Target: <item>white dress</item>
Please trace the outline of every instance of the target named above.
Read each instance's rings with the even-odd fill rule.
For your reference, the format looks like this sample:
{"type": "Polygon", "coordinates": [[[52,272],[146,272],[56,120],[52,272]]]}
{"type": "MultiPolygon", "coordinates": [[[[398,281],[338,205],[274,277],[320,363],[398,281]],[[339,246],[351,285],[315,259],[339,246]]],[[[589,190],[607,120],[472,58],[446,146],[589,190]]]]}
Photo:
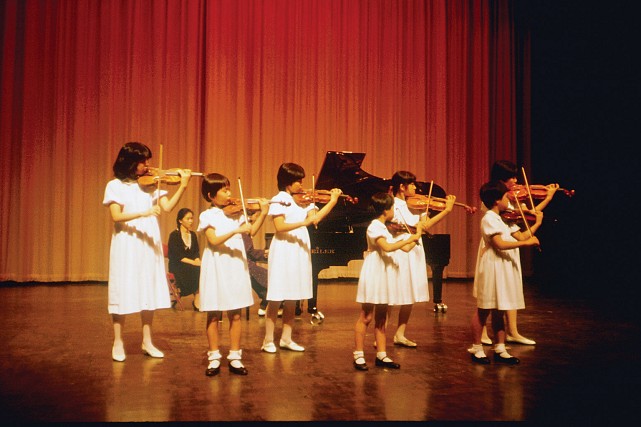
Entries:
{"type": "MultiPolygon", "coordinates": [[[[113,314],[127,314],[170,307],[170,298],[166,275],[163,249],[158,220],[156,216],[148,216],[133,219],[125,222],[115,222],[111,240],[108,291],[108,313],[113,314]]],[[[106,185],[103,203],[104,207],[116,203],[122,206],[123,213],[141,212],[151,209],[158,199],[158,190],[144,191],[137,182],[124,182],[118,179],[113,179],[106,185]]],[[[167,191],[160,191],[160,197],[165,195],[167,191]]]]}
{"type": "MultiPolygon", "coordinates": [[[[253,305],[251,285],[245,248],[241,234],[236,234],[214,248],[207,242],[202,256],[199,286],[201,304],[200,311],[224,311],[237,309],[253,305]]],[[[215,229],[216,235],[225,234],[238,228],[244,221],[244,215],[233,219],[226,216],[220,208],[211,207],[200,214],[198,231],[204,232],[210,227],[215,229]]]]}
{"type": "MultiPolygon", "coordinates": [[[[270,244],[268,260],[268,288],[266,297],[268,301],[276,301],[310,299],[313,295],[310,237],[306,227],[300,227],[287,232],[276,232],[270,244]]],[[[278,203],[271,203],[268,214],[273,217],[283,215],[286,223],[294,223],[304,221],[309,211],[315,209],[314,203],[304,208],[296,204],[289,193],[282,191],[271,199],[272,202],[289,202],[290,206],[285,206],[278,203]]]]}
{"type": "Polygon", "coordinates": [[[477,299],[478,308],[488,309],[511,310],[525,308],[522,281],[522,273],[519,249],[499,250],[493,248],[490,243],[492,236],[499,234],[502,240],[513,242],[517,241],[511,234],[519,229],[518,225],[508,226],[496,212],[488,210],[484,215],[481,221],[481,234],[482,238],[479,245],[474,282],[474,295],[477,299]]]}
{"type": "MultiPolygon", "coordinates": [[[[429,301],[428,277],[425,252],[422,240],[408,252],[398,251],[399,262],[401,263],[400,269],[399,286],[399,304],[410,304],[429,301]]],[[[410,226],[415,227],[420,220],[420,216],[411,212],[408,207],[406,201],[399,198],[395,198],[394,211],[394,217],[393,221],[401,224],[405,223],[410,226]]],[[[410,237],[410,233],[402,233],[396,237],[396,241],[404,240],[410,237]]]]}
{"type": "Polygon", "coordinates": [[[361,303],[399,305],[398,287],[399,271],[399,263],[396,255],[402,250],[389,252],[385,252],[375,243],[378,238],[384,237],[388,243],[393,243],[394,239],[384,223],[375,218],[369,225],[366,232],[368,249],[364,259],[359,278],[357,291],[356,302],[361,303]]]}

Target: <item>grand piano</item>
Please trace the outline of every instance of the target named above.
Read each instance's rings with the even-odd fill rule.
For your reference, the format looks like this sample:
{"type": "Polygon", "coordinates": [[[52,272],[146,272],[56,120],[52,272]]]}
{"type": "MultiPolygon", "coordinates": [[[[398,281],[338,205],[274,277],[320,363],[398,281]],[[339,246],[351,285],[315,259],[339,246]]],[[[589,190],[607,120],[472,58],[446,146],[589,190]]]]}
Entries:
{"type": "MultiPolygon", "coordinates": [[[[313,315],[317,313],[317,299],[318,277],[320,271],[331,266],[347,265],[349,261],[363,258],[363,252],[367,249],[366,234],[367,227],[375,215],[369,204],[372,195],[378,192],[388,192],[391,187],[391,180],[377,177],[366,172],[361,168],[365,153],[328,151],[316,180],[316,189],[323,190],[339,188],[346,194],[358,201],[354,204],[342,198],[330,213],[317,227],[311,225],[308,229],[310,235],[312,254],[313,298],[308,300],[307,311],[313,315]]],[[[424,235],[422,240],[425,248],[426,260],[432,271],[432,282],[434,291],[431,299],[435,302],[441,302],[442,277],[444,268],[449,264],[450,252],[450,234],[436,234],[434,235],[424,235]]],[[[430,183],[417,182],[417,191],[422,194],[429,194],[430,183]]],[[[435,183],[432,188],[432,195],[436,197],[446,197],[446,192],[435,183]]]]}

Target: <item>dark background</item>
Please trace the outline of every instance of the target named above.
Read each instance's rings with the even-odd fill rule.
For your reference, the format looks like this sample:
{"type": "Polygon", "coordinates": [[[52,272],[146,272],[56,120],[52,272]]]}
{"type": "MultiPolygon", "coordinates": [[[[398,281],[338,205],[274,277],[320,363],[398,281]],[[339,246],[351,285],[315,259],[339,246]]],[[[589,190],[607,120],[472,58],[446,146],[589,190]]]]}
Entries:
{"type": "Polygon", "coordinates": [[[604,311],[615,310],[634,316],[641,285],[638,274],[641,263],[637,214],[639,189],[638,130],[639,74],[636,66],[638,51],[638,16],[634,2],[559,1],[544,0],[516,2],[516,12],[521,23],[529,29],[531,37],[532,143],[532,184],[558,183],[564,188],[577,191],[572,199],[558,193],[545,211],[544,225],[538,233],[542,250],[533,254],[535,273],[533,279],[539,286],[566,298],[587,298],[603,305],[604,311]]]}

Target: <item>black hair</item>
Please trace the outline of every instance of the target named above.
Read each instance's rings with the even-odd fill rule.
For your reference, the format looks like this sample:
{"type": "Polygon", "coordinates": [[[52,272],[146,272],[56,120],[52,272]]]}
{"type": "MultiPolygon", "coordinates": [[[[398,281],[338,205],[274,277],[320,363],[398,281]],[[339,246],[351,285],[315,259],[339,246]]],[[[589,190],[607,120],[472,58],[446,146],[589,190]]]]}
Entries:
{"type": "Polygon", "coordinates": [[[201,188],[201,193],[206,201],[211,202],[210,194],[215,196],[218,191],[222,188],[230,186],[230,182],[228,178],[221,174],[215,173],[210,173],[203,177],[201,188]]]}
{"type": "Polygon", "coordinates": [[[408,171],[398,171],[391,177],[392,190],[395,196],[399,192],[401,183],[406,186],[412,183],[416,183],[416,176],[412,173],[408,171]]]}
{"type": "Polygon", "coordinates": [[[177,212],[176,223],[177,229],[180,230],[180,220],[182,220],[188,213],[192,213],[193,215],[193,211],[191,209],[187,208],[182,208],[177,212]]]}
{"type": "Polygon", "coordinates": [[[136,179],[136,170],[139,163],[144,162],[152,157],[152,152],[146,145],[138,142],[127,142],[120,150],[116,160],[113,165],[113,170],[115,177],[121,180],[130,179],[136,179]]]}
{"type": "Polygon", "coordinates": [[[481,199],[483,203],[488,209],[492,209],[496,202],[502,199],[505,193],[509,190],[503,182],[495,180],[496,181],[490,181],[484,184],[481,188],[479,193],[481,199]]]}
{"type": "Polygon", "coordinates": [[[379,192],[372,195],[371,200],[371,205],[377,215],[381,215],[384,211],[390,209],[394,204],[394,197],[388,193],[383,192],[379,192]]]}
{"type": "Polygon", "coordinates": [[[516,165],[512,162],[507,160],[497,160],[493,165],[491,169],[490,180],[495,181],[497,180],[505,182],[512,178],[516,178],[518,174],[518,169],[516,165]]]}
{"type": "Polygon", "coordinates": [[[304,169],[300,165],[293,163],[283,163],[279,168],[277,175],[277,179],[278,189],[281,191],[285,191],[286,187],[294,183],[294,182],[302,180],[305,176],[304,169]]]}

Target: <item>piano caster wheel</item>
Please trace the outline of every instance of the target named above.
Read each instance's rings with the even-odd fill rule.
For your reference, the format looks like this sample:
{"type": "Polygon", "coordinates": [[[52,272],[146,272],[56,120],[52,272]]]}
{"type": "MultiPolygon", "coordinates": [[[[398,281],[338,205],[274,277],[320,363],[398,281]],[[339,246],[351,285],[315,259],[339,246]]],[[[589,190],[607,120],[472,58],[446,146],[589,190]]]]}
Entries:
{"type": "Polygon", "coordinates": [[[325,317],[324,316],[322,312],[318,311],[316,312],[311,314],[310,319],[310,323],[313,325],[319,324],[323,323],[325,317]]]}
{"type": "Polygon", "coordinates": [[[448,306],[443,303],[438,303],[434,305],[434,312],[437,313],[446,313],[448,306]]]}

